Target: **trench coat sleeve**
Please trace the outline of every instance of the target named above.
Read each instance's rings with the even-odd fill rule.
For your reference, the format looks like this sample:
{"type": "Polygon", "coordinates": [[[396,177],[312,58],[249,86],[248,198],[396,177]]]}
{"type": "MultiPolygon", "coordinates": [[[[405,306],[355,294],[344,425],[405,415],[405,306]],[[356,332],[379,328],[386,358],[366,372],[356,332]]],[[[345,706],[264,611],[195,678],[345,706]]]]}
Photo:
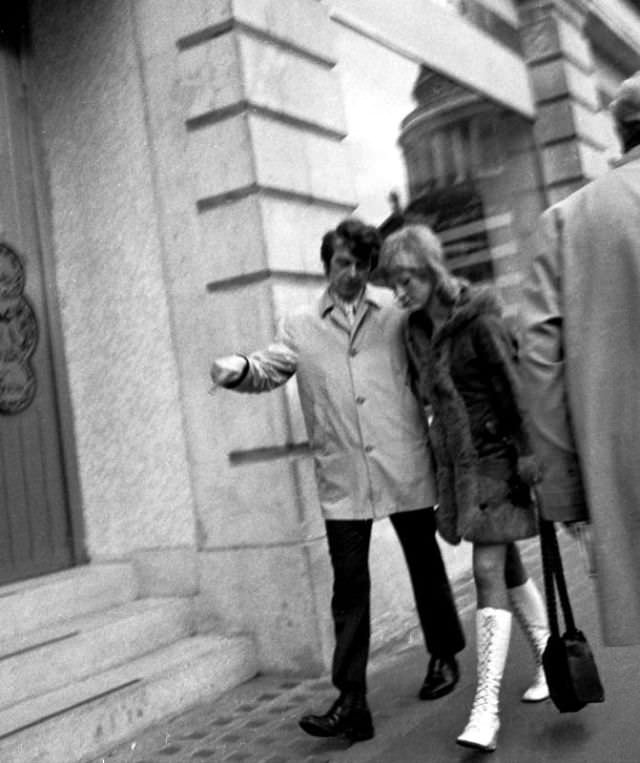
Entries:
{"type": "Polygon", "coordinates": [[[244,374],[238,382],[230,388],[234,391],[252,393],[266,392],[285,384],[297,370],[298,353],[292,329],[287,320],[283,319],[279,325],[275,341],[264,349],[256,351],[245,357],[247,364],[244,374]]]}
{"type": "Polygon", "coordinates": [[[556,521],[574,521],[588,518],[578,459],[570,416],[564,351],[561,271],[562,259],[562,221],[559,209],[553,208],[542,214],[537,235],[537,250],[526,279],[520,316],[522,327],[521,375],[525,400],[530,417],[530,427],[534,449],[541,463],[544,479],[539,487],[543,500],[541,511],[544,517],[556,521]]]}

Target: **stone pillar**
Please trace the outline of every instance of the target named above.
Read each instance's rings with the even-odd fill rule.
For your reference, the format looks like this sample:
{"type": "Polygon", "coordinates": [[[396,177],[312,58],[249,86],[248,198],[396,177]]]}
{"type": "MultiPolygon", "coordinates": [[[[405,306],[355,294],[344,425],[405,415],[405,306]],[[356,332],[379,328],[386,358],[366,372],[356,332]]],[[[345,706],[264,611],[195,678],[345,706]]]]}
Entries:
{"type": "Polygon", "coordinates": [[[586,4],[577,0],[522,0],[519,4],[523,50],[530,74],[538,111],[536,131],[541,153],[543,174],[550,204],[558,201],[607,169],[607,163],[599,98],[591,49],[583,30],[586,17],[586,4]]]}
{"type": "Polygon", "coordinates": [[[294,306],[308,302],[325,284],[318,251],[322,235],[355,208],[340,89],[332,49],[333,35],[326,7],[314,0],[206,0],[136,0],[135,11],[159,203],[163,211],[162,235],[182,381],[184,413],[189,440],[197,512],[200,571],[200,607],[203,625],[254,632],[263,670],[312,672],[326,669],[332,648],[328,559],[310,460],[305,450],[306,436],[294,386],[259,397],[220,391],[208,396],[210,362],[215,356],[236,351],[248,352],[272,341],[279,316],[294,306]]]}

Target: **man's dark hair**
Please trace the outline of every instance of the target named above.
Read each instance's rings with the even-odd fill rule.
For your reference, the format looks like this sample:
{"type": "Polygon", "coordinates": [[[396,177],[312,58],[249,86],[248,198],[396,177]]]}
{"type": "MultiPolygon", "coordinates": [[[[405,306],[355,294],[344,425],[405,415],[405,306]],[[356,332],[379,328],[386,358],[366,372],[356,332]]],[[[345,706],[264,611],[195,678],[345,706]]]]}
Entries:
{"type": "Polygon", "coordinates": [[[331,260],[338,242],[343,243],[356,261],[369,263],[370,270],[374,270],[377,266],[381,243],[378,231],[374,226],[367,225],[356,218],[349,218],[342,221],[335,229],[325,234],[322,240],[320,253],[325,270],[328,274],[331,260]]]}

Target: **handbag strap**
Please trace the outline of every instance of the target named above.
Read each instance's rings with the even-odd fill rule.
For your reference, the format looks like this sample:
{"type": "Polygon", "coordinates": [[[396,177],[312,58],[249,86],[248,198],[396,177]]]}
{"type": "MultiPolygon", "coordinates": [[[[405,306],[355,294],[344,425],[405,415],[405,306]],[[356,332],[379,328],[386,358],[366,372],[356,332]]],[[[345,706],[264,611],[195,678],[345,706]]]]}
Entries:
{"type": "MultiPolygon", "coordinates": [[[[570,602],[557,538],[554,523],[548,520],[543,519],[539,511],[540,538],[546,598],[550,631],[555,637],[560,635],[557,609],[555,595],[555,588],[557,587],[567,631],[572,633],[576,631],[576,627],[570,602]]],[[[539,502],[537,495],[535,499],[539,502]]]]}
{"type": "Polygon", "coordinates": [[[549,528],[549,522],[543,519],[539,515],[539,525],[540,541],[547,613],[550,632],[552,636],[559,637],[559,628],[555,589],[553,568],[552,549],[546,539],[549,528]]]}

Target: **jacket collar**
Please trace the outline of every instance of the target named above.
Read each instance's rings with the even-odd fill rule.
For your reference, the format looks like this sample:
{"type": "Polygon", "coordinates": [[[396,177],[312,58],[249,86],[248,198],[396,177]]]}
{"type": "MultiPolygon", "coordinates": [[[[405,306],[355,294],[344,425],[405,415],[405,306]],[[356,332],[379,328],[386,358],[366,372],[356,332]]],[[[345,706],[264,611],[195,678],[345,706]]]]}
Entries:
{"type": "Polygon", "coordinates": [[[434,341],[440,341],[451,335],[480,315],[490,315],[501,316],[502,310],[493,288],[486,286],[475,286],[467,283],[463,283],[459,296],[452,309],[451,313],[445,322],[438,330],[433,337],[434,341]]]}
{"type": "MultiPolygon", "coordinates": [[[[320,317],[324,318],[337,306],[337,302],[334,297],[329,287],[327,287],[321,297],[319,305],[319,311],[320,317]]],[[[380,308],[382,304],[368,284],[367,286],[366,284],[358,312],[360,312],[363,305],[369,304],[376,308],[380,308]]]]}

